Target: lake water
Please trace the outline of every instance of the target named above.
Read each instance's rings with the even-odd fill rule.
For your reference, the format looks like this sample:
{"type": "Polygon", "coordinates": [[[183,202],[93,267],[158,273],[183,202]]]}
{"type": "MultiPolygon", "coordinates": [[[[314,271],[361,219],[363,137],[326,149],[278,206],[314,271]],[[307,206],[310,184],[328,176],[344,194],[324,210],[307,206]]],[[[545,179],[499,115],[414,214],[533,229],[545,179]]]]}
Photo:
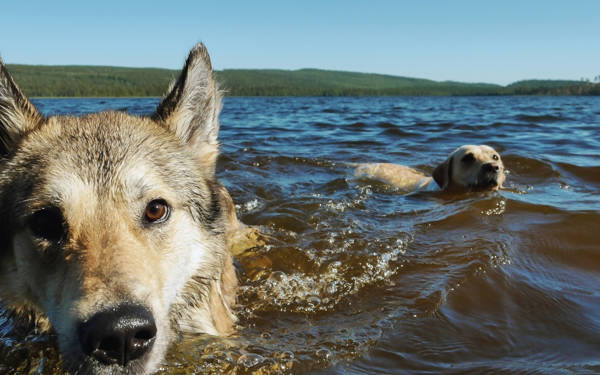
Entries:
{"type": "MultiPolygon", "coordinates": [[[[240,318],[238,334],[230,338],[189,337],[172,347],[161,373],[202,373],[435,374],[490,374],[600,374],[600,97],[434,97],[320,98],[226,98],[221,119],[222,155],[217,173],[234,197],[242,221],[261,226],[270,237],[268,244],[238,258],[245,271],[242,275],[237,312],[240,318]],[[409,165],[429,173],[458,145],[486,143],[500,151],[509,174],[503,191],[449,196],[435,193],[404,194],[380,182],[355,178],[349,163],[383,161],[409,165]]],[[[53,337],[18,331],[5,314],[0,316],[0,372],[16,368],[47,373],[60,372],[53,337]]],[[[41,99],[34,102],[46,114],[79,114],[107,109],[123,110],[138,114],[150,114],[159,99],[41,99]]]]}

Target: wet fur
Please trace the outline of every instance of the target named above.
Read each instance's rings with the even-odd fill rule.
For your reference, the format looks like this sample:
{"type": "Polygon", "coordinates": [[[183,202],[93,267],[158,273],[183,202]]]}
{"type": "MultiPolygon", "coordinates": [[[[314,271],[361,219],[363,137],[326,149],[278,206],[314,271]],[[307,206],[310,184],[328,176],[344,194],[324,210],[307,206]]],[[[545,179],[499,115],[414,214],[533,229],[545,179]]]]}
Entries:
{"type": "Polygon", "coordinates": [[[491,147],[484,145],[463,145],[452,152],[447,159],[435,168],[431,177],[410,167],[389,163],[367,163],[356,165],[355,176],[374,178],[380,180],[406,192],[441,189],[441,190],[458,192],[472,190],[495,190],[501,187],[505,179],[504,168],[502,161],[498,153],[491,147]],[[488,163],[498,167],[498,171],[494,173],[486,173],[481,167],[488,163]],[[473,161],[468,163],[462,162],[462,158],[468,154],[473,155],[473,161]]]}
{"type": "Polygon", "coordinates": [[[200,43],[190,53],[181,75],[151,117],[139,117],[117,112],[102,112],[81,117],[63,116],[44,118],[18,88],[0,60],[0,300],[16,315],[34,314],[40,328],[55,330],[66,366],[75,373],[151,373],[157,368],[170,342],[184,332],[224,335],[231,333],[236,319],[231,309],[235,301],[237,281],[229,248],[238,230],[245,227],[237,219],[231,197],[214,175],[218,151],[218,116],[221,109],[221,94],[216,85],[208,53],[200,43]],[[82,354],[75,327],[95,313],[128,302],[143,304],[153,313],[158,331],[152,350],[139,360],[133,361],[126,367],[101,365],[82,354]],[[58,207],[64,218],[66,234],[58,244],[35,237],[28,227],[28,220],[34,212],[46,207],[58,207]],[[173,207],[169,220],[161,225],[149,224],[142,219],[145,206],[149,201],[161,197],[173,207]]]}

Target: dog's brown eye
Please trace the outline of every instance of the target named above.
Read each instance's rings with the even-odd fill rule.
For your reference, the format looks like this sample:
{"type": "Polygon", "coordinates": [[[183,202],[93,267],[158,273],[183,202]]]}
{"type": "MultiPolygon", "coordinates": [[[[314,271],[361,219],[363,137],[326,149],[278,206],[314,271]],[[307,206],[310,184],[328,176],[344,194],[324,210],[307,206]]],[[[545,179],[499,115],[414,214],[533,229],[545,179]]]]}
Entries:
{"type": "Polygon", "coordinates": [[[499,159],[498,155],[493,155],[493,159],[497,161],[498,159],[499,161],[499,159]]]}
{"type": "Polygon", "coordinates": [[[464,156],[463,157],[461,160],[463,163],[470,163],[474,161],[475,159],[473,154],[471,153],[469,153],[464,156]]]}
{"type": "Polygon", "coordinates": [[[163,222],[167,220],[170,212],[170,208],[165,200],[161,199],[157,199],[152,201],[146,206],[145,213],[145,219],[149,222],[154,223],[158,223],[163,222]]]}
{"type": "Polygon", "coordinates": [[[57,242],[63,238],[65,234],[65,222],[62,213],[58,207],[51,207],[49,208],[45,208],[34,213],[28,220],[28,225],[34,236],[53,242],[57,242]]]}

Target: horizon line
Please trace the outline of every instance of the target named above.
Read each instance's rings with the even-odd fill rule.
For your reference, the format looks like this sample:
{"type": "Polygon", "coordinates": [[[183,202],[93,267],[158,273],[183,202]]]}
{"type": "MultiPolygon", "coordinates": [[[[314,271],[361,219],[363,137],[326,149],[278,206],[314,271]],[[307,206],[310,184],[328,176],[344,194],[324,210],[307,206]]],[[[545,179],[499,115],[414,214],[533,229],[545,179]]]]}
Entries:
{"type": "MultiPolygon", "coordinates": [[[[335,72],[374,75],[384,76],[398,78],[426,80],[434,82],[445,83],[483,84],[504,87],[509,86],[515,83],[527,81],[544,81],[567,82],[596,83],[600,82],[593,79],[585,78],[576,79],[562,78],[524,78],[515,80],[505,84],[481,81],[463,81],[451,79],[438,80],[430,78],[416,77],[386,73],[371,72],[337,69],[328,69],[313,67],[304,67],[295,69],[275,68],[231,68],[215,69],[214,72],[231,71],[272,71],[295,72],[305,70],[315,70],[327,72],[335,72]]],[[[16,66],[49,67],[95,67],[100,68],[104,67],[111,68],[140,69],[147,69],[164,70],[176,72],[180,72],[182,70],[164,67],[148,66],[107,65],[81,64],[35,64],[11,63],[3,61],[0,55],[0,62],[2,62],[7,66],[11,65],[16,66]]]]}

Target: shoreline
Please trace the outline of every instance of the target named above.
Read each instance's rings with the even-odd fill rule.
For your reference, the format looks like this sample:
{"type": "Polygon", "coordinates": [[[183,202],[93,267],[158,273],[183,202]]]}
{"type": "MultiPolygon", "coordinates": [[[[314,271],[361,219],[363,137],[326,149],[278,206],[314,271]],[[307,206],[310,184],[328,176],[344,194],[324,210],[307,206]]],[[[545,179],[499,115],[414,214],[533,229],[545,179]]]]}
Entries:
{"type": "MultiPolygon", "coordinates": [[[[462,95],[458,94],[444,95],[427,94],[421,95],[405,95],[399,94],[397,95],[230,95],[232,96],[224,95],[224,98],[327,98],[344,97],[348,98],[352,97],[359,98],[394,97],[595,97],[600,96],[600,94],[468,94],[462,95]]],[[[31,96],[30,99],[116,99],[162,99],[162,96],[31,96]]]]}

